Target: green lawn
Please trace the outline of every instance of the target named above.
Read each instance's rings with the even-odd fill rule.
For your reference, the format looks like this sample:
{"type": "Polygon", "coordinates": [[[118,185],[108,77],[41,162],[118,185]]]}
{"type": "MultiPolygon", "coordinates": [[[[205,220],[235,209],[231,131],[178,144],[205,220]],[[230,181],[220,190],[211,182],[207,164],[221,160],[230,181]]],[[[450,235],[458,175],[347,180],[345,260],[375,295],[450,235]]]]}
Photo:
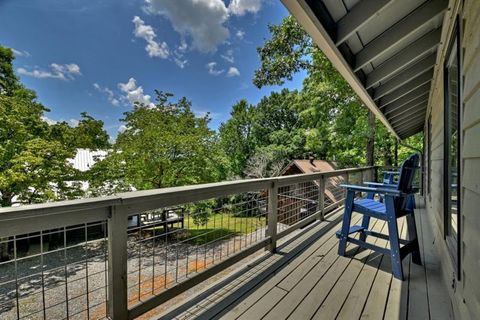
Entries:
{"type": "Polygon", "coordinates": [[[248,234],[256,230],[265,226],[266,222],[265,217],[236,217],[230,214],[224,213],[218,213],[220,214],[211,215],[206,225],[195,225],[192,217],[190,215],[185,221],[185,228],[188,232],[182,236],[181,240],[185,240],[191,243],[199,245],[203,244],[222,238],[226,239],[237,235],[248,234]]]}

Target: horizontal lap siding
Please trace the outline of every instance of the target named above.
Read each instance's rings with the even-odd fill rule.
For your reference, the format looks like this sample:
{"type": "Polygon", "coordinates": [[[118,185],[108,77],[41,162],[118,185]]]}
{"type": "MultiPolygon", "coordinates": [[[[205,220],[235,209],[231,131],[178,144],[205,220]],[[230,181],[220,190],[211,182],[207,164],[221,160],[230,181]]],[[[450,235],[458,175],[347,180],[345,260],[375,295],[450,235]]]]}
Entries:
{"type": "MultiPolygon", "coordinates": [[[[458,314],[460,318],[480,319],[480,279],[478,275],[480,268],[480,33],[479,29],[480,17],[480,0],[466,0],[460,14],[462,21],[462,60],[461,71],[463,86],[462,96],[463,100],[462,147],[462,192],[461,199],[462,209],[461,242],[462,252],[461,261],[462,267],[460,283],[457,283],[455,290],[449,289],[452,298],[456,303],[458,314]]],[[[450,258],[443,236],[444,194],[443,185],[444,169],[444,104],[443,75],[444,56],[436,66],[437,72],[434,81],[433,92],[430,98],[431,118],[431,183],[431,193],[427,198],[427,208],[429,213],[434,216],[438,226],[435,235],[441,245],[439,249],[442,254],[442,262],[447,283],[453,283],[452,274],[456,268],[450,258]]],[[[456,9],[448,11],[445,21],[446,25],[452,27],[455,20],[456,9]]],[[[451,0],[449,5],[450,9],[457,8],[458,1],[451,0]]],[[[449,43],[450,35],[445,42],[449,43]]]]}
{"type": "Polygon", "coordinates": [[[431,185],[430,202],[429,211],[434,215],[437,222],[439,225],[443,220],[443,165],[444,143],[444,111],[443,113],[444,106],[443,73],[443,68],[439,68],[431,101],[432,110],[431,111],[431,125],[432,129],[431,138],[432,138],[431,145],[431,185]]]}
{"type": "Polygon", "coordinates": [[[462,219],[462,244],[463,298],[472,318],[480,318],[480,278],[478,274],[480,267],[480,141],[480,34],[478,26],[480,15],[480,0],[469,0],[465,2],[464,15],[464,31],[462,44],[464,49],[463,63],[464,89],[463,96],[464,100],[463,125],[463,146],[462,157],[463,161],[462,188],[462,219]]]}

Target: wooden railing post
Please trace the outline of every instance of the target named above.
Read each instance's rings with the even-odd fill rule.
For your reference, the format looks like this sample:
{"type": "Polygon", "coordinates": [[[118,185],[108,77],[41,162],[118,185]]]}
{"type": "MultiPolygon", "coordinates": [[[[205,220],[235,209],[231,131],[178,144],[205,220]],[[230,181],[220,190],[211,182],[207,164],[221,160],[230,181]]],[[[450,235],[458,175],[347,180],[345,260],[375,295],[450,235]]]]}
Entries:
{"type": "Polygon", "coordinates": [[[119,320],[128,319],[128,303],[127,280],[127,237],[128,217],[127,213],[118,206],[111,206],[108,222],[108,305],[107,314],[110,319],[119,320]]]}
{"type": "Polygon", "coordinates": [[[269,246],[269,251],[273,253],[276,251],[277,233],[278,208],[278,189],[277,182],[273,181],[268,191],[268,224],[267,233],[269,237],[270,235],[271,240],[269,246]]]}
{"type": "MultiPolygon", "coordinates": [[[[348,185],[349,183],[349,174],[347,171],[344,175],[344,181],[345,181],[344,183],[348,185]]],[[[344,199],[346,199],[347,195],[347,189],[344,189],[344,199]]],[[[340,204],[339,205],[340,207],[340,204]]]]}
{"type": "Polygon", "coordinates": [[[319,184],[318,206],[319,211],[318,215],[318,219],[323,221],[325,212],[324,213],[325,193],[325,177],[322,175],[318,182],[319,184]]]}

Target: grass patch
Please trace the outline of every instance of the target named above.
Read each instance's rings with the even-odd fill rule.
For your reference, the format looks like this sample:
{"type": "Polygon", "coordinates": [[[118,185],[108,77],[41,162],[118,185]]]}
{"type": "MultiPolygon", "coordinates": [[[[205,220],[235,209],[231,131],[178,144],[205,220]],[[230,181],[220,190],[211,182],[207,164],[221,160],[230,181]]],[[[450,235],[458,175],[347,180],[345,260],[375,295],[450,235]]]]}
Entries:
{"type": "Polygon", "coordinates": [[[182,240],[198,245],[200,245],[208,243],[218,239],[227,239],[238,235],[249,234],[260,228],[264,227],[266,222],[265,217],[236,217],[230,214],[224,213],[218,213],[210,216],[206,225],[195,225],[193,219],[189,216],[185,221],[184,227],[187,232],[182,236],[182,240]]]}

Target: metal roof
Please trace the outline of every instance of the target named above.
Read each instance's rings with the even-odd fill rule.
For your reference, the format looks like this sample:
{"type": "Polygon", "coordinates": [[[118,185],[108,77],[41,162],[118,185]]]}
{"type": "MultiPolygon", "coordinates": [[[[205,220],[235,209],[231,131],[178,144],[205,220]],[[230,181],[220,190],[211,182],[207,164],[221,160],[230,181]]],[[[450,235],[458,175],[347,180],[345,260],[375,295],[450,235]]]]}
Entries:
{"type": "Polygon", "coordinates": [[[363,101],[398,138],[404,139],[423,130],[426,112],[438,48],[440,43],[441,31],[444,15],[448,5],[448,0],[282,0],[285,5],[310,35],[314,41],[326,55],[363,101]]]}
{"type": "Polygon", "coordinates": [[[94,150],[78,148],[76,151],[75,157],[67,160],[71,163],[74,168],[80,171],[84,172],[90,170],[96,162],[102,160],[106,157],[108,152],[104,150],[94,150]]]}

